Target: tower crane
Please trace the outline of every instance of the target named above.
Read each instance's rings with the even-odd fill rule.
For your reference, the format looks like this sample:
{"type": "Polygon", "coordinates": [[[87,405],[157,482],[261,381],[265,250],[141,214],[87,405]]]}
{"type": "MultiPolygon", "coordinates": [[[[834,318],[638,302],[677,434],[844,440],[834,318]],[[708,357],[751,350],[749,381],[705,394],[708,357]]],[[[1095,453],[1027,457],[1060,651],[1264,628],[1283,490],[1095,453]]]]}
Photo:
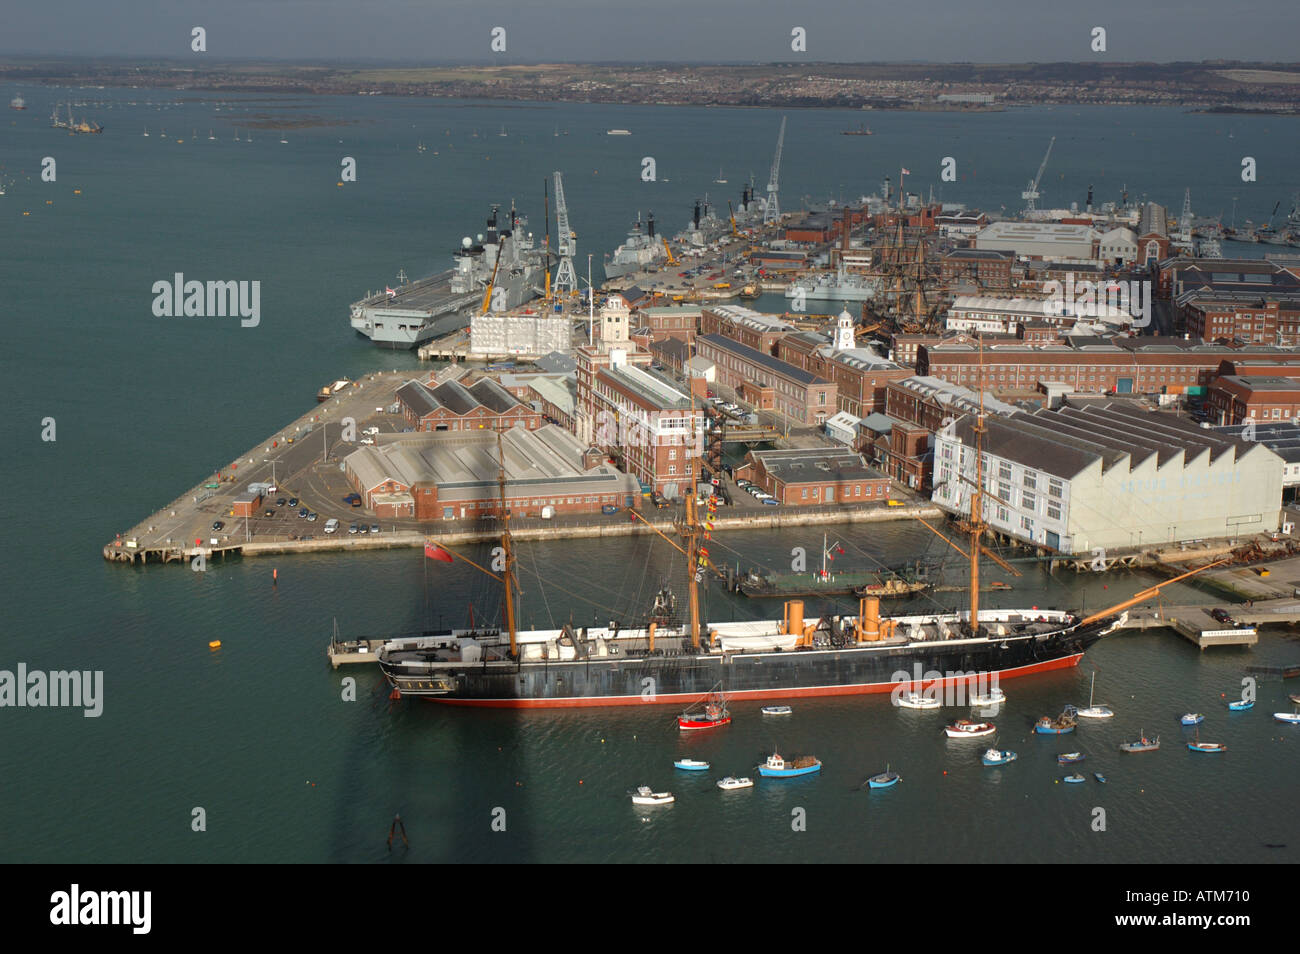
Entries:
{"type": "Polygon", "coordinates": [[[557,171],[553,174],[556,199],[557,229],[557,254],[559,258],[554,282],[552,287],[555,295],[576,295],[578,291],[578,284],[573,262],[573,256],[576,244],[574,235],[570,228],[567,205],[563,189],[561,172],[557,171]]]}
{"type": "Polygon", "coordinates": [[[1054,135],[1049,142],[1049,145],[1035,177],[1029,184],[1027,189],[1022,192],[1022,198],[1028,201],[1027,211],[1034,211],[1036,207],[1035,203],[1040,196],[1038,189],[1041,178],[1045,170],[1055,139],[1054,135]]]}
{"type": "Polygon", "coordinates": [[[780,211],[778,195],[779,189],[779,173],[786,122],[786,117],[783,116],[767,190],[767,198],[763,221],[764,226],[780,222],[780,211]]]}

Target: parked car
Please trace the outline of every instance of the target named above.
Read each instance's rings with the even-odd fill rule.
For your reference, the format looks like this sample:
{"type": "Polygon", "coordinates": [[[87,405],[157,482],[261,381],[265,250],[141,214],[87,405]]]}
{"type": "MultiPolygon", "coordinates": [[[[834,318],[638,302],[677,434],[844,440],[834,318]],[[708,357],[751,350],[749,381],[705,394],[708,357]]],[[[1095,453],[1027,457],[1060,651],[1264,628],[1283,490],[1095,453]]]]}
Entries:
{"type": "Polygon", "coordinates": [[[380,525],[370,525],[370,534],[379,534],[381,531],[380,525]]]}
{"type": "Polygon", "coordinates": [[[277,499],[276,504],[277,507],[281,507],[286,505],[286,499],[282,497],[277,499]]]}
{"type": "Polygon", "coordinates": [[[297,507],[299,504],[299,499],[295,497],[291,497],[288,501],[288,505],[291,507],[297,507]]]}
{"type": "Polygon", "coordinates": [[[620,508],[615,505],[610,504],[602,505],[602,513],[607,515],[618,513],[620,508]]]}
{"type": "Polygon", "coordinates": [[[264,515],[267,517],[274,517],[275,510],[269,508],[264,511],[264,515]]]}
{"type": "Polygon", "coordinates": [[[300,508],[297,514],[299,518],[304,518],[308,517],[309,512],[307,508],[300,508]]]}
{"type": "Polygon", "coordinates": [[[358,534],[358,528],[357,524],[353,523],[354,524],[350,524],[349,531],[350,534],[358,534]]]}
{"type": "Polygon", "coordinates": [[[324,533],[333,533],[337,531],[340,522],[335,518],[330,518],[327,522],[324,528],[324,533]]]}
{"type": "Polygon", "coordinates": [[[314,512],[309,512],[306,518],[309,522],[313,522],[318,519],[318,515],[314,512]]]}
{"type": "Polygon", "coordinates": [[[736,486],[740,489],[746,489],[752,484],[748,480],[742,478],[735,480],[736,486]]]}
{"type": "Polygon", "coordinates": [[[212,532],[218,532],[224,529],[224,522],[217,520],[212,525],[212,532]]]}
{"type": "Polygon", "coordinates": [[[359,524],[357,527],[357,532],[360,534],[367,534],[369,529],[368,525],[364,524],[359,524]]]}
{"type": "Polygon", "coordinates": [[[779,501],[774,497],[769,495],[762,498],[762,503],[765,505],[770,505],[774,506],[779,505],[779,501]]]}
{"type": "Polygon", "coordinates": [[[1212,618],[1219,622],[1229,625],[1233,625],[1234,621],[1230,614],[1225,610],[1221,608],[1216,608],[1211,611],[1212,618]]]}

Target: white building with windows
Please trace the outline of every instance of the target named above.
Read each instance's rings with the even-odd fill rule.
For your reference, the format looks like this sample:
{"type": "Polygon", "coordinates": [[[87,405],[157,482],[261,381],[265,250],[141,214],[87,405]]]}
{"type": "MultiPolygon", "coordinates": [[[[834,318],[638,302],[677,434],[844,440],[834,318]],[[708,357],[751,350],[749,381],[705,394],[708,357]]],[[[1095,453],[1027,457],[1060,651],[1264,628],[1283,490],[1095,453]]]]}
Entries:
{"type": "MultiPolygon", "coordinates": [[[[1150,411],[1119,401],[985,419],[982,462],[983,518],[990,528],[1026,543],[1070,555],[1096,554],[1097,550],[1123,551],[1129,548],[1277,530],[1281,514],[1283,460],[1266,446],[1198,427],[1171,414],[1150,411]]],[[[969,514],[976,473],[973,417],[967,414],[950,430],[936,434],[932,500],[950,513],[969,514]]]]}

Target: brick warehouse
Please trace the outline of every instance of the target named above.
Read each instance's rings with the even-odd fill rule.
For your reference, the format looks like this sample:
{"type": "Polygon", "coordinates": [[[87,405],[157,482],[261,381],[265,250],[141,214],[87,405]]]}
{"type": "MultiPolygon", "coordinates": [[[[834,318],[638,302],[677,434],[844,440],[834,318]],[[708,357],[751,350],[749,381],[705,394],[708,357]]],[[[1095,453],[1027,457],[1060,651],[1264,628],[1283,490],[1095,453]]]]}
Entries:
{"type": "MultiPolygon", "coordinates": [[[[349,483],[362,495],[365,505],[383,520],[410,516],[423,521],[442,519],[478,519],[486,515],[500,516],[498,432],[476,430],[388,436],[378,447],[363,447],[345,457],[344,466],[349,483]]],[[[506,506],[516,516],[539,516],[543,507],[553,507],[556,513],[598,513],[603,505],[634,506],[640,495],[635,479],[622,473],[557,425],[547,425],[535,431],[517,425],[500,435],[506,473],[506,506]]]]}
{"type": "Polygon", "coordinates": [[[1061,382],[1074,391],[1088,393],[1178,394],[1210,385],[1224,359],[1267,359],[1297,353],[1287,349],[1258,345],[1238,348],[1165,338],[1087,338],[1064,345],[1043,347],[1005,344],[984,347],[982,359],[977,344],[919,345],[917,373],[976,388],[982,377],[986,389],[1032,388],[1040,381],[1061,382]]]}
{"type": "Polygon", "coordinates": [[[457,431],[508,428],[519,424],[533,431],[545,423],[540,412],[525,404],[495,381],[484,377],[467,387],[457,380],[449,380],[432,387],[414,379],[396,391],[396,400],[407,423],[418,431],[457,431]]]}
{"type": "Polygon", "coordinates": [[[890,480],[886,475],[867,466],[860,454],[850,449],[797,448],[784,450],[752,451],[747,455],[745,464],[737,470],[737,476],[749,479],[787,506],[882,501],[890,496],[890,480]]]}
{"type": "Polygon", "coordinates": [[[1300,381],[1288,377],[1255,375],[1228,375],[1217,378],[1207,391],[1205,402],[1215,423],[1222,425],[1237,425],[1251,418],[1261,423],[1296,419],[1300,412],[1300,381]]]}
{"type": "Polygon", "coordinates": [[[770,355],[716,334],[707,334],[697,337],[697,355],[715,364],[718,383],[733,390],[757,410],[773,410],[800,424],[819,425],[838,410],[836,387],[834,383],[770,355]]]}

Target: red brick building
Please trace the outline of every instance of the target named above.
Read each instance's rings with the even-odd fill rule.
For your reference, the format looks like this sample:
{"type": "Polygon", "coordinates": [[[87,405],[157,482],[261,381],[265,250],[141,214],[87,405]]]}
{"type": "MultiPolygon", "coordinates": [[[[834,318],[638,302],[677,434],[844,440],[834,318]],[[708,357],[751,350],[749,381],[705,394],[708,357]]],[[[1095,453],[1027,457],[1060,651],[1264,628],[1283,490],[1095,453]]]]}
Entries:
{"type": "Polygon", "coordinates": [[[1187,333],[1206,342],[1239,340],[1245,342],[1289,346],[1300,344],[1300,293],[1281,293],[1271,300],[1240,293],[1215,293],[1212,289],[1191,293],[1179,301],[1178,306],[1187,333]]]}
{"type": "Polygon", "coordinates": [[[700,334],[723,336],[755,350],[771,355],[775,354],[776,342],[786,335],[798,331],[796,327],[783,319],[740,306],[724,305],[704,307],[701,312],[700,325],[700,334]]]}
{"type": "Polygon", "coordinates": [[[701,310],[699,306],[676,305],[678,306],[648,307],[641,308],[634,316],[642,327],[649,331],[650,341],[655,342],[671,337],[690,343],[696,334],[701,316],[701,310]]]}
{"type": "Polygon", "coordinates": [[[941,279],[948,282],[963,279],[973,279],[984,289],[1006,289],[1011,287],[1011,273],[1015,258],[1014,252],[986,249],[963,248],[954,250],[941,257],[941,279]]]}
{"type": "Polygon", "coordinates": [[[1300,381],[1288,377],[1231,375],[1218,378],[1208,390],[1205,401],[1215,422],[1222,425],[1237,425],[1251,418],[1260,423],[1296,419],[1300,412],[1300,381]]]}
{"type": "Polygon", "coordinates": [[[717,383],[734,391],[745,401],[760,410],[772,410],[797,424],[806,425],[821,425],[839,409],[836,384],[771,355],[717,334],[701,334],[696,341],[697,354],[715,365],[717,383]]]}
{"type": "Polygon", "coordinates": [[[396,392],[396,398],[406,422],[417,431],[493,430],[521,425],[533,431],[544,423],[540,412],[525,404],[495,381],[484,377],[467,386],[456,380],[450,380],[432,387],[418,381],[410,381],[396,392]]]}
{"type": "Polygon", "coordinates": [[[788,335],[777,342],[776,355],[779,359],[836,384],[838,409],[860,417],[884,407],[885,387],[889,382],[912,376],[912,369],[881,357],[865,348],[835,350],[823,335],[807,332],[788,335]]]}
{"type": "Polygon", "coordinates": [[[982,381],[986,390],[1034,388],[1039,381],[1063,382],[1073,391],[1094,393],[1181,394],[1191,387],[1207,387],[1217,375],[1220,363],[1229,357],[1266,358],[1287,352],[1265,346],[1237,348],[1171,339],[1117,338],[1107,343],[1095,338],[1086,343],[1041,347],[1026,344],[985,346],[982,359],[978,347],[971,344],[942,344],[920,348],[916,372],[974,388],[982,381]]]}
{"type": "Polygon", "coordinates": [[[860,454],[848,449],[797,448],[784,450],[752,451],[747,455],[745,464],[737,470],[737,477],[746,477],[777,498],[782,505],[791,506],[842,503],[861,503],[886,500],[890,494],[890,480],[886,475],[867,466],[860,454]]]}

